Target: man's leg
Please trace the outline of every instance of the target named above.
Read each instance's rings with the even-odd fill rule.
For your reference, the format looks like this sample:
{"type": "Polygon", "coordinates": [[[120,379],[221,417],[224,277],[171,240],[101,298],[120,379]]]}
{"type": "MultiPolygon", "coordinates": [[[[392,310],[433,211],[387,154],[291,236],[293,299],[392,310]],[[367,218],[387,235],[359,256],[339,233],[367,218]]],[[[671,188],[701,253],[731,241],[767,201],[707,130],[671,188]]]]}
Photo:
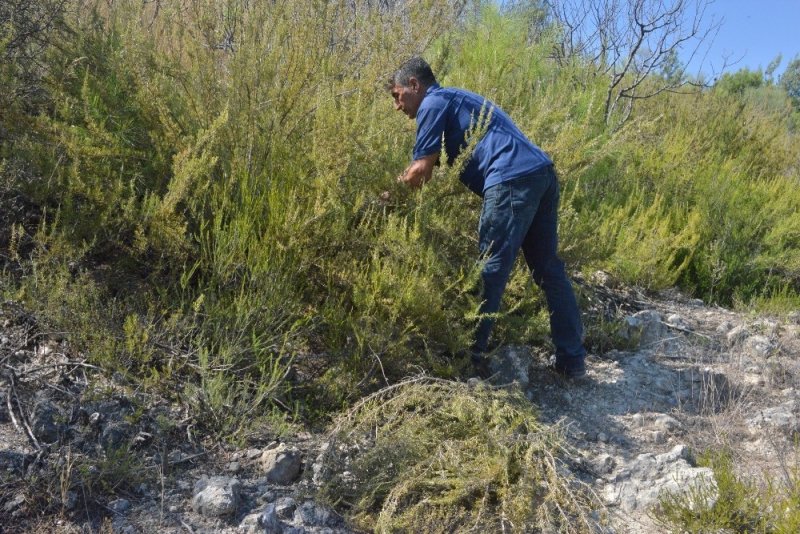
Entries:
{"type": "Polygon", "coordinates": [[[549,184],[542,197],[537,211],[522,243],[523,254],[530,269],[534,280],[544,291],[550,313],[551,334],[556,350],[556,369],[567,373],[578,372],[585,368],[584,360],[586,352],[582,344],[583,331],[580,315],[572,286],[566,275],[564,264],[557,254],[557,218],[559,198],[559,189],[557,177],[550,167],[549,184]]]}
{"type": "Polygon", "coordinates": [[[537,210],[539,200],[546,188],[546,173],[540,172],[530,176],[492,186],[485,193],[479,229],[479,244],[481,255],[485,262],[481,273],[483,284],[483,301],[479,311],[482,316],[477,327],[473,350],[478,353],[487,351],[489,338],[494,322],[493,318],[484,316],[495,314],[499,311],[502,296],[519,249],[537,210]]]}
{"type": "Polygon", "coordinates": [[[482,283],[482,302],[478,312],[480,316],[472,349],[476,354],[487,351],[490,334],[494,324],[494,318],[486,316],[498,313],[503,294],[517,251],[509,240],[508,230],[511,225],[511,190],[508,184],[502,183],[485,190],[479,226],[479,246],[481,258],[484,262],[481,273],[482,283]]]}

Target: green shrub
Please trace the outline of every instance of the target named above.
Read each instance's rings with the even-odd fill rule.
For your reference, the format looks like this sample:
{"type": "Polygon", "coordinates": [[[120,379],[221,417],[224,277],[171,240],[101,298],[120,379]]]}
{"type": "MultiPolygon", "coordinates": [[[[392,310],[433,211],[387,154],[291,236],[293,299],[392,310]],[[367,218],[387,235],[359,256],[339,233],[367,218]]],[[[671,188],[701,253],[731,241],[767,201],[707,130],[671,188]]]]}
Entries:
{"type": "Polygon", "coordinates": [[[684,494],[668,494],[662,497],[655,515],[662,524],[671,530],[695,532],[787,533],[796,532],[800,525],[800,495],[797,465],[788,470],[786,479],[777,481],[771,479],[768,483],[760,485],[756,482],[745,479],[736,474],[733,460],[728,452],[707,453],[701,460],[699,464],[713,468],[716,490],[706,485],[690,488],[684,494]]]}

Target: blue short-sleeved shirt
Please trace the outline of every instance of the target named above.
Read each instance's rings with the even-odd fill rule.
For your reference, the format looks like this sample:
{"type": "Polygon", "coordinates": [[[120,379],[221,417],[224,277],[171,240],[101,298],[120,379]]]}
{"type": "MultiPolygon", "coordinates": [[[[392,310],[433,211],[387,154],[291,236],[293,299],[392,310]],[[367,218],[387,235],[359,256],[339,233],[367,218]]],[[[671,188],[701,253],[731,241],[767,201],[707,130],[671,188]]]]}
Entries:
{"type": "Polygon", "coordinates": [[[480,195],[490,186],[531,174],[541,168],[552,164],[552,160],[526,137],[506,114],[492,103],[477,94],[457,88],[443,88],[436,83],[428,88],[416,115],[417,127],[416,141],[413,153],[414,160],[441,152],[443,139],[448,163],[452,164],[460,152],[467,144],[467,134],[486,113],[491,112],[489,122],[484,135],[477,145],[471,157],[466,163],[460,179],[471,190],[480,195]]]}

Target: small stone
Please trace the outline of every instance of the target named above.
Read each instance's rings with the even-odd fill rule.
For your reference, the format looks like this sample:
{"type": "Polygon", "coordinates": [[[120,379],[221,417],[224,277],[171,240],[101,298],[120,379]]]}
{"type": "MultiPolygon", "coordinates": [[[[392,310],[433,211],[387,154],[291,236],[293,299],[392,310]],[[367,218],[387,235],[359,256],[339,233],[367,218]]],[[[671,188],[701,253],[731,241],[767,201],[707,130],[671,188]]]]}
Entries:
{"type": "Polygon", "coordinates": [[[267,533],[277,532],[281,532],[281,523],[274,504],[268,504],[260,515],[259,518],[259,524],[267,533]]]}
{"type": "Polygon", "coordinates": [[[108,508],[114,512],[118,514],[122,514],[126,512],[130,509],[131,505],[128,499],[120,498],[115,500],[108,503],[108,508]]]}
{"type": "Polygon", "coordinates": [[[662,431],[654,431],[651,436],[654,443],[658,444],[662,444],[666,442],[667,441],[666,436],[666,434],[662,431]]]}
{"type": "Polygon", "coordinates": [[[262,451],[256,448],[251,448],[253,449],[248,449],[245,453],[246,458],[250,460],[254,460],[259,457],[262,453],[262,451]]]}
{"type": "Polygon", "coordinates": [[[58,440],[61,433],[61,426],[56,423],[56,420],[60,418],[60,414],[55,406],[47,400],[39,402],[34,406],[32,420],[32,429],[35,436],[41,441],[47,443],[52,443],[58,440]]]}
{"type": "Polygon", "coordinates": [[[25,498],[24,494],[20,493],[15,496],[3,506],[3,511],[7,513],[11,513],[21,507],[25,502],[25,498]]]}
{"type": "Polygon", "coordinates": [[[259,501],[263,503],[270,503],[276,500],[276,496],[275,492],[271,491],[264,491],[258,498],[259,501]]]}
{"type": "Polygon", "coordinates": [[[275,511],[278,517],[285,520],[291,520],[297,507],[295,500],[290,497],[281,497],[276,501],[274,505],[275,511]]]}
{"type": "Polygon", "coordinates": [[[660,340],[665,336],[666,328],[662,321],[662,317],[656,310],[644,310],[625,318],[621,327],[619,333],[623,338],[632,341],[638,342],[639,346],[643,348],[652,345],[660,340]]]}
{"type": "Polygon", "coordinates": [[[6,336],[1,336],[0,339],[0,346],[2,346],[6,345],[10,343],[10,339],[6,336]]]}
{"type": "Polygon", "coordinates": [[[311,501],[306,501],[295,510],[294,517],[294,522],[301,525],[313,527],[330,527],[338,524],[338,518],[330,510],[311,501]]]}
{"type": "Polygon", "coordinates": [[[299,450],[293,447],[289,448],[284,443],[276,448],[264,450],[260,461],[268,480],[273,483],[284,485],[291,484],[299,478],[302,464],[302,458],[299,450]]]}
{"type": "Polygon", "coordinates": [[[681,425],[679,421],[672,417],[668,415],[659,415],[654,422],[654,425],[659,429],[663,431],[672,431],[678,429],[681,425]]]}
{"type": "Polygon", "coordinates": [[[726,334],[733,328],[733,324],[729,321],[724,321],[718,325],[716,329],[716,333],[721,334],[726,334]]]}
{"type": "Polygon", "coordinates": [[[529,383],[530,379],[528,374],[528,370],[533,362],[533,357],[529,349],[523,346],[503,346],[494,352],[489,359],[488,363],[489,369],[492,374],[491,382],[498,384],[504,384],[517,383],[524,389],[529,383]]]}
{"type": "Polygon", "coordinates": [[[643,426],[645,421],[643,415],[639,413],[635,413],[631,418],[631,421],[634,426],[638,426],[639,427],[643,426]]]}
{"type": "Polygon", "coordinates": [[[145,446],[152,441],[153,437],[151,433],[140,431],[134,438],[132,442],[134,446],[139,447],[145,446]]]}
{"type": "Polygon", "coordinates": [[[670,326],[681,329],[686,330],[690,328],[686,320],[680,315],[676,313],[674,313],[667,316],[666,323],[670,326]]]}
{"type": "Polygon", "coordinates": [[[595,471],[601,474],[607,474],[611,472],[615,466],[615,460],[611,455],[603,453],[596,457],[591,463],[591,464],[595,471]]]}
{"type": "Polygon", "coordinates": [[[229,463],[227,469],[231,472],[236,473],[240,471],[241,467],[240,463],[235,461],[229,463]]]}
{"type": "Polygon", "coordinates": [[[597,439],[598,441],[603,443],[607,443],[609,438],[608,437],[604,432],[600,432],[599,434],[598,432],[597,439]]]}
{"type": "Polygon", "coordinates": [[[170,513],[176,513],[180,510],[178,506],[176,505],[170,505],[168,509],[170,513]]]}
{"type": "Polygon", "coordinates": [[[239,506],[241,485],[238,479],[218,476],[209,478],[204,476],[195,485],[195,494],[192,500],[192,507],[196,512],[209,517],[220,517],[234,514],[239,506]]]}
{"type": "Polygon", "coordinates": [[[745,349],[752,355],[760,357],[768,357],[771,353],[773,349],[773,344],[768,337],[761,335],[755,335],[747,338],[744,342],[745,349]]]}
{"type": "Polygon", "coordinates": [[[738,325],[740,326],[735,327],[726,334],[727,343],[732,346],[742,342],[748,337],[749,333],[747,327],[743,325],[738,325]]]}

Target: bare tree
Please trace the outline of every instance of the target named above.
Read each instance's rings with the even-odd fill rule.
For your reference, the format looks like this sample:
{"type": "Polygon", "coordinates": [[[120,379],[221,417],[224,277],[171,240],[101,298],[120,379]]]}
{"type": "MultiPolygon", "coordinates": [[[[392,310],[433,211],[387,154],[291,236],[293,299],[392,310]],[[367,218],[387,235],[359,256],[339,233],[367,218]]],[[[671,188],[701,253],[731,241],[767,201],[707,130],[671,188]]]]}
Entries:
{"type": "Polygon", "coordinates": [[[686,50],[687,63],[709,46],[719,29],[721,21],[708,16],[708,9],[714,0],[548,0],[552,15],[564,32],[554,55],[560,62],[577,56],[589,61],[595,68],[597,74],[607,77],[608,83],[605,101],[605,117],[607,124],[621,124],[629,118],[636,100],[648,98],[665,91],[674,91],[690,83],[683,65],[676,70],[674,63],[678,51],[686,50]],[[666,70],[673,72],[671,76],[654,76],[666,70]]]}

